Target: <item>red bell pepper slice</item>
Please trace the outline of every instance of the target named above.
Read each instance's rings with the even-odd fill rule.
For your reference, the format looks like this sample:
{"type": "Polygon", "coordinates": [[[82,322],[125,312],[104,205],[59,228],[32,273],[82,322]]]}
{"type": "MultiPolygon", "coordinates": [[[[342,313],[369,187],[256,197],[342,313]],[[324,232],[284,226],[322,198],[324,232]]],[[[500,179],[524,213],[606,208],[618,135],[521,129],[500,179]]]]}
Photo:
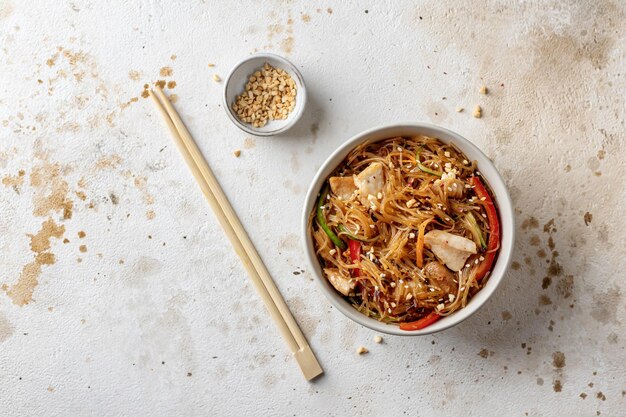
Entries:
{"type": "Polygon", "coordinates": [[[489,224],[489,236],[485,260],[479,265],[475,271],[476,277],[475,275],[476,281],[479,281],[487,275],[491,268],[495,259],[496,252],[499,246],[500,238],[500,227],[497,212],[493,201],[479,177],[475,176],[469,179],[470,183],[473,187],[475,193],[479,199],[483,202],[489,224]]]}
{"type": "MultiPolygon", "coordinates": [[[[354,240],[350,239],[348,244],[350,253],[350,257],[353,263],[357,263],[360,261],[361,253],[361,242],[354,240]]],[[[352,270],[353,272],[352,273],[354,277],[356,277],[360,276],[360,269],[357,268],[352,270]]]]}
{"type": "Polygon", "coordinates": [[[441,317],[438,313],[432,312],[420,319],[412,322],[408,322],[400,323],[400,329],[402,330],[409,331],[420,330],[438,321],[441,317]]]}

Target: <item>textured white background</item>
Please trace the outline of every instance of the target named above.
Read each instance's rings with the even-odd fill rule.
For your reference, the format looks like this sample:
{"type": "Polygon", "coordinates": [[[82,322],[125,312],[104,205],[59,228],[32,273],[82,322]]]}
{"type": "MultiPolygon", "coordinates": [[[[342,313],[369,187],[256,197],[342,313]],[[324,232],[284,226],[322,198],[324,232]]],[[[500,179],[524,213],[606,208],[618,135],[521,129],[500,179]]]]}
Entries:
{"type": "Polygon", "coordinates": [[[626,404],[624,271],[626,267],[625,173],[626,7],[620,1],[495,1],[447,2],[145,1],[0,1],[0,175],[5,181],[0,187],[0,395],[0,416],[394,415],[551,416],[623,415],[626,404]],[[373,344],[373,333],[352,323],[328,305],[307,270],[298,233],[305,188],[324,158],[351,135],[379,124],[415,120],[429,121],[451,128],[473,141],[492,158],[509,185],[517,212],[518,232],[513,268],[489,304],[459,327],[432,336],[417,338],[386,337],[382,345],[373,344]],[[305,383],[150,102],[141,97],[144,83],[176,80],[177,106],[203,150],[327,372],[315,383],[305,383]],[[224,77],[237,60],[263,49],[285,55],[301,69],[311,98],[302,121],[289,133],[277,138],[249,138],[230,123],[219,103],[222,85],[211,80],[214,73],[224,77]],[[50,240],[56,263],[42,266],[30,302],[18,306],[10,292],[34,258],[28,234],[36,234],[48,218],[65,228],[62,238],[50,240]],[[42,208],[41,197],[56,191],[73,204],[72,217],[65,219],[54,201],[42,208]],[[59,175],[37,186],[36,173],[56,165],[59,175]],[[553,362],[555,352],[563,352],[566,365],[558,369],[553,362]],[[470,116],[476,103],[484,108],[482,120],[470,116]],[[360,344],[371,349],[365,357],[354,354],[360,344]],[[169,78],[158,75],[168,65],[174,72],[169,78]],[[477,92],[482,84],[491,90],[486,97],[477,92]],[[238,160],[231,152],[243,149],[238,160]]]}

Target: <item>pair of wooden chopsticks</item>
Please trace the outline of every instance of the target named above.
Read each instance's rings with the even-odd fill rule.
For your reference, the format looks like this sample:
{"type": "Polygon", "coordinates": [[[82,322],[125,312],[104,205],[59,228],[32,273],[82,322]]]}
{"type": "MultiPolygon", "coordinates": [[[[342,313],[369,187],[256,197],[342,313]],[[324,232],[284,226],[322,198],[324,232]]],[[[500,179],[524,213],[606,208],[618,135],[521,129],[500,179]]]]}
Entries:
{"type": "Polygon", "coordinates": [[[271,316],[275,322],[297,361],[306,379],[310,380],[324,373],[302,332],[291,313],[250,239],[194,140],[169,100],[159,86],[149,92],[172,135],[173,139],[194,177],[212,208],[221,225],[248,273],[256,289],[261,296],[271,316]]]}

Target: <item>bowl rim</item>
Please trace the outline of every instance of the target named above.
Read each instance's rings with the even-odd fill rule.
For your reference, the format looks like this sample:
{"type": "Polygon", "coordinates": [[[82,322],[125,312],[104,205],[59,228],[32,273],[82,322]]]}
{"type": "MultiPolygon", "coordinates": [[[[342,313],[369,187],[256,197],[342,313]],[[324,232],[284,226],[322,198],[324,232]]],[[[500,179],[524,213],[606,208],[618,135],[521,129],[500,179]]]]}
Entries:
{"type": "Polygon", "coordinates": [[[301,221],[301,231],[305,252],[305,256],[319,287],[332,305],[353,321],[377,332],[402,336],[418,336],[430,334],[445,330],[461,323],[481,309],[491,297],[502,281],[511,264],[515,238],[515,220],[512,202],[506,184],[498,171],[489,158],[473,143],[459,134],[446,128],[426,122],[407,122],[381,125],[366,130],[351,137],[330,154],[317,171],[306,194],[301,221]],[[446,143],[452,143],[464,153],[473,153],[473,159],[477,160],[481,175],[486,179],[494,195],[498,209],[501,226],[501,247],[487,284],[472,299],[464,308],[424,329],[416,331],[404,331],[395,325],[383,323],[366,316],[355,309],[334,289],[322,275],[320,265],[313,249],[313,244],[308,227],[308,220],[318,196],[322,183],[353,148],[377,135],[382,135],[375,142],[391,137],[391,132],[387,137],[382,133],[394,130],[412,131],[411,135],[418,134],[418,131],[430,131],[426,134],[434,136],[446,143]]]}
{"type": "Polygon", "coordinates": [[[283,132],[295,125],[302,115],[307,102],[306,86],[303,78],[300,72],[294,64],[286,58],[276,54],[263,52],[253,54],[239,61],[230,71],[224,82],[224,86],[222,90],[222,100],[223,106],[232,123],[245,132],[257,136],[273,136],[283,132]],[[227,98],[227,94],[229,86],[236,71],[247,62],[259,59],[268,59],[268,58],[276,60],[295,75],[298,90],[296,98],[301,100],[302,104],[297,110],[297,112],[290,115],[284,125],[276,129],[269,131],[260,131],[248,124],[241,122],[231,108],[227,98]]]}

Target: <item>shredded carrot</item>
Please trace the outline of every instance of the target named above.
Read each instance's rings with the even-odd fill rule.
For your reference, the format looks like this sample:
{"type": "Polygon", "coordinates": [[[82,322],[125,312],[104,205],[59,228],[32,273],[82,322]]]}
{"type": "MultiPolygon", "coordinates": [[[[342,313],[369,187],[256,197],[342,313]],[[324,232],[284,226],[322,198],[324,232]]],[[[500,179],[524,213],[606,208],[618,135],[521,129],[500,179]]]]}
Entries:
{"type": "Polygon", "coordinates": [[[424,236],[426,227],[432,219],[430,219],[423,222],[419,227],[418,231],[418,235],[416,245],[416,263],[419,268],[423,268],[423,258],[424,240],[424,236]]]}

